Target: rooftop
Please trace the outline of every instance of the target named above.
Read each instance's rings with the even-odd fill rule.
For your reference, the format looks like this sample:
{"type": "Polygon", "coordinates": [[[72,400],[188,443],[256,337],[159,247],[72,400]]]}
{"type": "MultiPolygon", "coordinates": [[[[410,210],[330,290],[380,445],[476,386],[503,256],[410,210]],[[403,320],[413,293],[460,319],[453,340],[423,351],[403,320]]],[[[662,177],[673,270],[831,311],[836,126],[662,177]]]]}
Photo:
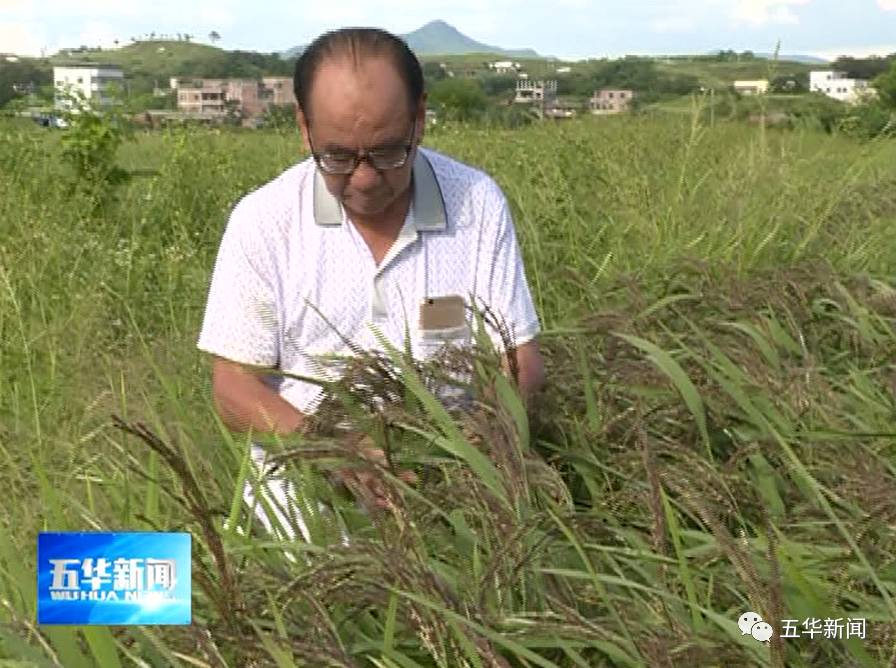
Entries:
{"type": "Polygon", "coordinates": [[[77,62],[55,61],[51,61],[51,64],[55,67],[89,69],[106,69],[121,70],[122,68],[117,65],[108,63],[88,62],[77,62]]]}

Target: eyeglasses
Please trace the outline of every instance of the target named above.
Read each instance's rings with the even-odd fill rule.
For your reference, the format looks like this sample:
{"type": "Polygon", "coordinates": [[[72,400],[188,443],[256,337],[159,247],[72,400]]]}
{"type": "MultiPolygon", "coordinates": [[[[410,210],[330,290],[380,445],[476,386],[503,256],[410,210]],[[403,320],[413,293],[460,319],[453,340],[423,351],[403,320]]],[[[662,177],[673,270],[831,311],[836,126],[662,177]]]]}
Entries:
{"type": "Polygon", "coordinates": [[[308,138],[313,158],[320,169],[327,174],[346,175],[353,173],[362,160],[366,160],[376,171],[383,171],[401,168],[405,165],[412,149],[416,130],[416,124],[413,125],[409,141],[402,145],[375,148],[370,150],[363,150],[358,152],[330,151],[319,153],[314,150],[309,131],[308,138]]]}

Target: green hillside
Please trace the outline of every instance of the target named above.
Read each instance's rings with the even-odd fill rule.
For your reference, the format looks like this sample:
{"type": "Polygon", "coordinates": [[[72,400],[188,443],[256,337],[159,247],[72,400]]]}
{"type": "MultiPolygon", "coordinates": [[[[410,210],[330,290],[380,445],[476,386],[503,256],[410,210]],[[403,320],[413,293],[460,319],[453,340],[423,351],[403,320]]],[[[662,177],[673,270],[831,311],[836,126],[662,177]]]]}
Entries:
{"type": "Polygon", "coordinates": [[[194,76],[219,78],[236,77],[253,78],[272,75],[288,76],[292,74],[293,63],[283,59],[277,54],[267,54],[243,51],[228,51],[208,45],[181,41],[154,40],[137,42],[115,50],[90,50],[60,53],[52,59],[53,64],[63,64],[89,62],[117,65],[121,68],[134,90],[151,90],[155,81],[160,85],[167,85],[168,78],[174,76],[194,76]]]}
{"type": "MultiPolygon", "coordinates": [[[[650,62],[659,74],[671,77],[694,77],[699,85],[717,88],[730,86],[735,80],[760,79],[779,76],[808,77],[808,72],[823,66],[790,61],[780,61],[776,63],[769,59],[759,58],[738,62],[719,62],[696,56],[692,57],[656,58],[628,57],[614,60],[598,59],[575,61],[563,61],[547,58],[513,58],[520,64],[521,70],[534,78],[549,77],[559,79],[595,73],[607,67],[608,63],[621,63],[650,62]],[[571,69],[570,74],[558,74],[557,69],[565,66],[571,69]]],[[[506,60],[501,54],[483,52],[460,55],[429,55],[421,58],[422,63],[445,63],[447,69],[460,72],[488,73],[488,63],[499,59],[506,60]]]]}
{"type": "Polygon", "coordinates": [[[700,58],[689,59],[685,58],[655,59],[658,70],[664,74],[694,76],[704,86],[714,88],[730,87],[735,80],[773,79],[779,76],[785,76],[808,80],[808,74],[811,70],[824,69],[825,65],[786,61],[775,61],[768,59],[758,58],[736,62],[721,62],[700,58]]]}

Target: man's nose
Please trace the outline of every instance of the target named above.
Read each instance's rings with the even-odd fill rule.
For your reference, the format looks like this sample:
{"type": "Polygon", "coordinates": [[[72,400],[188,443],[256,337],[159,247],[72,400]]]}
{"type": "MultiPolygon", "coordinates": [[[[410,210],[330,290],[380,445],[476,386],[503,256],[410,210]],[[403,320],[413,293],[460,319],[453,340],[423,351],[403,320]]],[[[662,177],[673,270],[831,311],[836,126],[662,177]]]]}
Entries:
{"type": "Polygon", "coordinates": [[[351,180],[352,186],[360,190],[363,190],[375,185],[379,182],[380,178],[379,172],[371,166],[367,160],[362,160],[351,175],[351,180]]]}

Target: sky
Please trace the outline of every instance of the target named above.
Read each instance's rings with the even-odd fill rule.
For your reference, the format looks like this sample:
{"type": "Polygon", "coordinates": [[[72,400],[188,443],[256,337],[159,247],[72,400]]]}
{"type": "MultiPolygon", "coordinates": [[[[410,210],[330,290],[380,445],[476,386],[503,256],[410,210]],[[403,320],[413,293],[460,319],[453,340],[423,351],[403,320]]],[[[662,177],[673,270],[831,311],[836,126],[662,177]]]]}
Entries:
{"type": "Polygon", "coordinates": [[[191,33],[197,41],[208,42],[211,30],[221,35],[217,45],[223,48],[275,52],[306,43],[328,29],[350,25],[378,26],[396,33],[409,32],[432,20],[442,19],[475,40],[504,48],[532,48],[541,54],[573,60],[639,54],[704,53],[718,48],[771,53],[780,39],[782,54],[816,55],[832,59],[840,55],[863,56],[896,52],[896,0],[547,0],[425,0],[329,1],[275,0],[158,0],[136,3],[113,0],[0,0],[0,52],[27,55],[53,54],[61,48],[85,45],[109,48],[149,34],[191,33]]]}

